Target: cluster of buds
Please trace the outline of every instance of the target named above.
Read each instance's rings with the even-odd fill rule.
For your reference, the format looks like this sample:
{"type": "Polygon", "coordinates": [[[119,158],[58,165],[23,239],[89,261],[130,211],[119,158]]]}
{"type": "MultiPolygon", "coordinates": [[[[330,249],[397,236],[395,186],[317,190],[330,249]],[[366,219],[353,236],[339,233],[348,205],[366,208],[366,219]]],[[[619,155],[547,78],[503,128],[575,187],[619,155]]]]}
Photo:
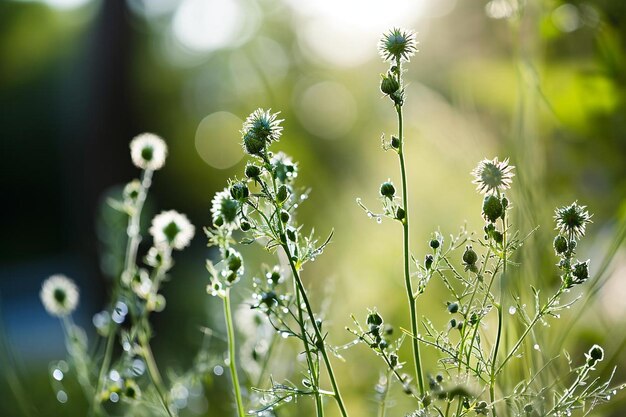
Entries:
{"type": "Polygon", "coordinates": [[[579,261],[575,260],[575,252],[579,239],[584,236],[585,230],[587,223],[591,222],[591,216],[586,210],[586,206],[580,206],[575,202],[570,205],[555,209],[556,229],[558,232],[553,242],[555,253],[560,259],[557,265],[562,272],[561,279],[565,288],[569,289],[575,285],[584,283],[589,277],[589,266],[590,260],[584,261],[579,261]]]}

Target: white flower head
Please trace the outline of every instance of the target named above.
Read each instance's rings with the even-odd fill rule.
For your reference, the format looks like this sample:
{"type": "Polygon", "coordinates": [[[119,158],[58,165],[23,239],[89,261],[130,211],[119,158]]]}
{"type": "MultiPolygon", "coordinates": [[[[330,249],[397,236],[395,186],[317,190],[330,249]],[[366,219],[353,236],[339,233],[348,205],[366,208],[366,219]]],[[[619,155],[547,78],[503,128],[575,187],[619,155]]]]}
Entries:
{"type": "Polygon", "coordinates": [[[167,146],[164,140],[155,134],[149,133],[142,133],[134,138],[130,143],[131,157],[134,164],[139,168],[153,171],[162,168],[164,165],[167,154],[167,146]]]}
{"type": "Polygon", "coordinates": [[[79,293],[77,288],[73,281],[63,275],[53,275],[44,281],[40,293],[40,298],[47,312],[54,316],[62,317],[71,314],[77,307],[79,299],[79,293]]]}
{"type": "Polygon", "coordinates": [[[477,190],[482,194],[489,194],[498,193],[510,188],[514,174],[512,171],[515,167],[509,164],[509,158],[499,162],[497,156],[493,160],[485,159],[480,161],[478,165],[471,173],[475,178],[472,183],[477,185],[477,190]]]}
{"type": "Polygon", "coordinates": [[[225,188],[223,191],[217,192],[212,200],[212,205],[211,210],[213,222],[216,226],[225,226],[234,229],[238,228],[239,212],[239,202],[232,197],[228,188],[225,188]]]}
{"type": "Polygon", "coordinates": [[[154,217],[149,232],[152,236],[154,241],[154,245],[158,247],[167,247],[172,249],[181,250],[189,244],[195,233],[195,228],[184,214],[181,214],[173,210],[168,211],[164,211],[154,217]]]}
{"type": "Polygon", "coordinates": [[[579,239],[585,235],[586,225],[591,222],[592,215],[586,210],[586,206],[580,205],[576,202],[574,202],[568,206],[564,206],[556,209],[555,212],[556,229],[558,230],[566,236],[570,235],[574,238],[579,239]]]}

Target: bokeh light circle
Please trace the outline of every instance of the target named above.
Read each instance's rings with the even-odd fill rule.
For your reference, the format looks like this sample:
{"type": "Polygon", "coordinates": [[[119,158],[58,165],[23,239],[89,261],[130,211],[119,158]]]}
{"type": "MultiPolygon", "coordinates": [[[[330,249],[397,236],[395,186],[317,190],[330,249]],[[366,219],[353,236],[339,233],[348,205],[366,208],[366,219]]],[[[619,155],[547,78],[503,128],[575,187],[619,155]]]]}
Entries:
{"type": "Polygon", "coordinates": [[[243,157],[239,134],[243,121],[233,114],[228,112],[220,111],[206,116],[198,125],[195,136],[195,143],[196,149],[200,157],[209,165],[218,169],[226,169],[231,167],[238,163],[243,157]]]}
{"type": "Polygon", "coordinates": [[[341,137],[348,133],[355,123],[357,118],[357,107],[355,99],[349,90],[341,84],[334,82],[320,82],[306,89],[296,100],[296,115],[306,130],[315,135],[327,139],[333,139],[341,137]]]}

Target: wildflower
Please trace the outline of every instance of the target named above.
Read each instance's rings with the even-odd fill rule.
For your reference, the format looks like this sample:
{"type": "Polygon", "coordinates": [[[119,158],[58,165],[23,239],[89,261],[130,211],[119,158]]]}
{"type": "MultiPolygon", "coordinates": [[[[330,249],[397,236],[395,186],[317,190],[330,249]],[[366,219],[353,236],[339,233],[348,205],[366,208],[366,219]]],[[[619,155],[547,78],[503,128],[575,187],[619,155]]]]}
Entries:
{"type": "Polygon", "coordinates": [[[429,246],[433,249],[435,249],[439,248],[440,245],[440,241],[437,239],[433,239],[429,242],[429,246]]]}
{"type": "Polygon", "coordinates": [[[262,156],[266,148],[271,142],[278,141],[282,133],[283,128],[279,125],[283,120],[277,119],[278,113],[271,114],[271,110],[264,110],[260,108],[252,113],[246,120],[243,125],[242,133],[244,150],[251,155],[262,156]]]}
{"type": "Polygon", "coordinates": [[[578,239],[583,236],[584,236],[587,223],[591,222],[592,215],[586,210],[586,206],[580,206],[575,202],[570,205],[555,209],[556,229],[562,233],[567,235],[571,235],[573,238],[578,239]]]}
{"type": "Polygon", "coordinates": [[[485,159],[479,162],[478,166],[470,173],[476,178],[472,183],[477,185],[477,191],[483,194],[499,193],[510,187],[512,180],[514,166],[510,165],[508,158],[503,161],[498,161],[497,157],[492,160],[485,159]]]}
{"type": "Polygon", "coordinates": [[[157,170],[163,167],[167,154],[167,146],[163,139],[156,135],[151,133],[144,133],[135,137],[130,143],[131,157],[134,164],[139,168],[147,170],[157,170]]]}
{"type": "Polygon", "coordinates": [[[212,206],[211,210],[213,221],[217,226],[226,225],[227,227],[236,228],[237,226],[239,204],[231,195],[231,194],[226,187],[223,191],[216,193],[212,201],[212,206]]]}
{"type": "Polygon", "coordinates": [[[139,195],[141,188],[141,184],[139,180],[135,179],[124,186],[123,192],[124,200],[132,203],[136,201],[139,195]]]}
{"type": "Polygon", "coordinates": [[[386,181],[381,184],[380,189],[380,195],[389,199],[393,199],[396,190],[395,189],[394,185],[390,181],[386,181]]]}
{"type": "Polygon", "coordinates": [[[293,162],[289,156],[282,152],[278,152],[271,158],[270,163],[271,164],[274,176],[280,181],[284,183],[296,178],[298,173],[297,170],[297,164],[293,162]]]}
{"type": "Polygon", "coordinates": [[[54,316],[62,317],[71,314],[76,308],[78,303],[79,297],[78,289],[72,280],[63,275],[53,275],[44,281],[40,293],[40,298],[47,312],[54,316]]]}
{"type": "Polygon", "coordinates": [[[411,56],[413,56],[417,50],[416,34],[412,31],[398,28],[394,28],[382,37],[378,46],[380,56],[384,61],[399,60],[409,62],[411,56]]]}
{"type": "Polygon", "coordinates": [[[195,227],[191,224],[186,216],[173,210],[168,211],[164,211],[153,218],[151,227],[149,231],[153,237],[155,246],[160,247],[169,247],[173,249],[181,250],[189,244],[195,233],[195,227]]]}

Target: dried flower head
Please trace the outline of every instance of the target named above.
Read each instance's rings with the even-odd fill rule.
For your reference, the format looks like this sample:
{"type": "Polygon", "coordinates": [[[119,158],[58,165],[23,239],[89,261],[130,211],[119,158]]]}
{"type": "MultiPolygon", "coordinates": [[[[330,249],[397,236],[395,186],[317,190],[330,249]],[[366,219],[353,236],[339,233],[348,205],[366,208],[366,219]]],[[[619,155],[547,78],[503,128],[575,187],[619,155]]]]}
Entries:
{"type": "Polygon", "coordinates": [[[283,128],[279,125],[283,120],[277,118],[279,113],[271,113],[271,110],[266,110],[259,108],[249,115],[243,125],[242,134],[244,151],[252,155],[260,156],[271,142],[278,141],[282,133],[283,128]]]}
{"type": "Polygon", "coordinates": [[[409,62],[411,56],[413,56],[417,50],[416,34],[412,31],[398,28],[394,28],[382,36],[378,46],[380,56],[384,61],[399,60],[409,62]]]}
{"type": "Polygon", "coordinates": [[[592,215],[590,215],[585,206],[578,205],[577,202],[573,202],[571,205],[558,208],[555,211],[556,229],[567,236],[571,235],[574,239],[578,239],[583,236],[584,236],[587,223],[590,223],[592,215]]]}
{"type": "Polygon", "coordinates": [[[63,275],[53,275],[44,281],[40,293],[40,298],[47,312],[54,316],[62,317],[72,313],[76,308],[78,303],[79,297],[78,289],[72,280],[63,275]]]}
{"type": "Polygon", "coordinates": [[[497,157],[492,160],[485,159],[479,162],[478,166],[470,173],[476,178],[472,183],[477,185],[477,190],[482,194],[487,194],[498,193],[510,188],[512,180],[514,166],[510,165],[508,158],[503,161],[498,161],[497,157]]]}
{"type": "Polygon", "coordinates": [[[238,215],[239,205],[238,201],[233,198],[228,188],[223,189],[225,190],[216,193],[212,201],[212,206],[211,210],[213,221],[216,226],[221,226],[223,225],[227,227],[236,228],[238,224],[238,215]]]}
{"type": "Polygon", "coordinates": [[[164,211],[153,218],[151,227],[149,231],[153,238],[155,246],[160,247],[167,247],[173,249],[180,250],[188,246],[195,233],[195,228],[184,214],[181,214],[173,210],[168,211],[164,211]]]}
{"type": "Polygon", "coordinates": [[[135,137],[130,143],[131,157],[134,164],[141,169],[152,170],[157,170],[163,167],[167,154],[167,146],[164,140],[155,134],[149,133],[144,133],[135,137]]]}

